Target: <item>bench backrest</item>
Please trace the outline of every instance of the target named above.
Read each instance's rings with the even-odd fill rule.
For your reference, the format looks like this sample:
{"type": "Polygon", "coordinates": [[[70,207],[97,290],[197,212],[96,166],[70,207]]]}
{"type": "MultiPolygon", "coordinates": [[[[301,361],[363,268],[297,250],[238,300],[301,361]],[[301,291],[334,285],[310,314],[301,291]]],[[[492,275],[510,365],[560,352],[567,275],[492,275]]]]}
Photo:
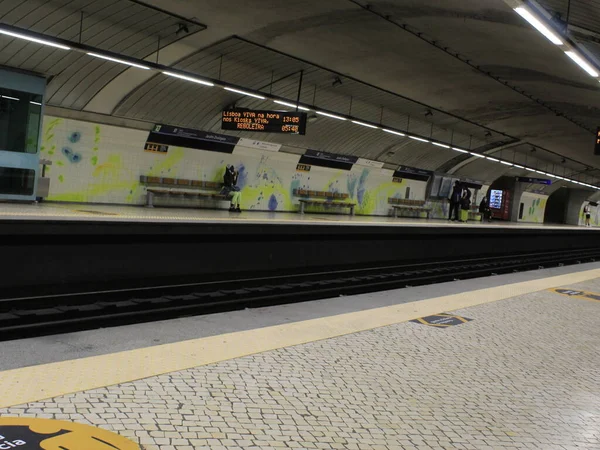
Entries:
{"type": "Polygon", "coordinates": [[[349,198],[349,194],[345,193],[338,193],[322,191],[307,190],[301,189],[293,189],[293,195],[298,197],[311,198],[322,198],[329,199],[344,200],[349,198]]]}
{"type": "Polygon", "coordinates": [[[388,203],[394,205],[407,206],[411,206],[420,207],[425,206],[426,202],[423,200],[412,200],[408,199],[392,198],[388,198],[388,203]]]}
{"type": "Polygon", "coordinates": [[[140,178],[140,183],[148,185],[164,185],[197,188],[215,190],[219,190],[222,188],[223,184],[219,182],[206,181],[200,180],[194,180],[173,178],[145,176],[141,175],[140,178]]]}

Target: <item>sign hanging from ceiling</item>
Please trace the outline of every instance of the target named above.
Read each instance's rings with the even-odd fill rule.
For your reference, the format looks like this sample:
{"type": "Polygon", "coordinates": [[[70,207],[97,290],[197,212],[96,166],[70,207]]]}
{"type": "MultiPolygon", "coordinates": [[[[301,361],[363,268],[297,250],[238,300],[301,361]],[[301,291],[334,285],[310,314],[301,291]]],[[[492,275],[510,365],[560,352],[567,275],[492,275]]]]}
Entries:
{"type": "Polygon", "coordinates": [[[419,181],[428,181],[433,174],[433,172],[422,169],[406,166],[399,166],[393,174],[393,178],[404,179],[409,179],[419,181]]]}
{"type": "Polygon", "coordinates": [[[222,112],[222,130],[241,131],[293,134],[302,135],[306,135],[307,114],[304,112],[292,112],[238,109],[229,109],[222,112]]]}
{"type": "Polygon", "coordinates": [[[529,177],[518,177],[515,179],[519,182],[535,184],[538,184],[551,185],[552,183],[550,179],[533,178],[529,177]]]}

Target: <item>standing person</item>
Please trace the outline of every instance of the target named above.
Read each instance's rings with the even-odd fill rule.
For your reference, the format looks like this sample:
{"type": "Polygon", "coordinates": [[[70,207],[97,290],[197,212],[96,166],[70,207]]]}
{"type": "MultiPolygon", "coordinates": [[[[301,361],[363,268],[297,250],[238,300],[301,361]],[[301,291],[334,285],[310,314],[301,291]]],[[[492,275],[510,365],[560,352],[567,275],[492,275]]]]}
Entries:
{"type": "Polygon", "coordinates": [[[461,209],[460,213],[461,217],[460,221],[465,223],[468,221],[468,217],[471,204],[471,193],[469,189],[465,187],[462,196],[460,204],[460,209],[461,209]]]}
{"type": "Polygon", "coordinates": [[[591,225],[590,223],[591,215],[591,208],[589,203],[587,203],[584,207],[585,222],[585,226],[588,227],[592,226],[591,225]]]}
{"type": "Polygon", "coordinates": [[[240,189],[237,185],[239,174],[240,173],[234,169],[236,168],[232,165],[228,165],[225,172],[224,176],[222,194],[230,197],[231,201],[230,212],[241,212],[241,194],[240,189]]]}
{"type": "Polygon", "coordinates": [[[482,222],[485,221],[491,222],[491,209],[488,200],[487,196],[484,196],[479,206],[479,211],[482,215],[482,222]]]}
{"type": "Polygon", "coordinates": [[[448,221],[455,221],[459,220],[459,211],[462,194],[463,189],[459,181],[456,181],[453,188],[451,195],[449,199],[450,204],[448,221]]]}

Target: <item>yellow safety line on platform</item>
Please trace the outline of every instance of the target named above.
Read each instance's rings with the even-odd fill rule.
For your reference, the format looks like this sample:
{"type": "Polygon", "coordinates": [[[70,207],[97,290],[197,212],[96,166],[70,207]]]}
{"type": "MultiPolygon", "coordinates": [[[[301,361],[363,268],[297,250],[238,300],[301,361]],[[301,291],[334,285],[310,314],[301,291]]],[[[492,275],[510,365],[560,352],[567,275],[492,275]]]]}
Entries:
{"type": "Polygon", "coordinates": [[[443,312],[448,312],[566,285],[586,281],[600,277],[600,269],[490,288],[391,306],[292,323],[232,333],[110,354],[11,370],[0,373],[0,407],[8,407],[76,392],[113,385],[191,368],[268,351],[359,332],[400,323],[443,312]]]}

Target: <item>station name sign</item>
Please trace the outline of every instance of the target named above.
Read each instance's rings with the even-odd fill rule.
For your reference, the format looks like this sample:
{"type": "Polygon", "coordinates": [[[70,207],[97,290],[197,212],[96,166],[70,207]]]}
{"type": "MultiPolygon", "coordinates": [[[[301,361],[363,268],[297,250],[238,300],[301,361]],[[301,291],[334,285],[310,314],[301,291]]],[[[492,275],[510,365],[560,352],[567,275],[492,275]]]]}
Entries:
{"type": "Polygon", "coordinates": [[[229,109],[222,112],[222,129],[225,130],[291,134],[306,135],[307,114],[304,112],[290,112],[274,111],[239,109],[229,109]]]}
{"type": "Polygon", "coordinates": [[[551,185],[552,183],[550,179],[533,178],[527,177],[517,177],[517,181],[520,182],[526,183],[537,184],[551,185]]]}
{"type": "Polygon", "coordinates": [[[393,174],[393,178],[398,179],[409,179],[419,181],[428,181],[433,174],[433,172],[422,169],[406,166],[399,166],[393,174]]]}

